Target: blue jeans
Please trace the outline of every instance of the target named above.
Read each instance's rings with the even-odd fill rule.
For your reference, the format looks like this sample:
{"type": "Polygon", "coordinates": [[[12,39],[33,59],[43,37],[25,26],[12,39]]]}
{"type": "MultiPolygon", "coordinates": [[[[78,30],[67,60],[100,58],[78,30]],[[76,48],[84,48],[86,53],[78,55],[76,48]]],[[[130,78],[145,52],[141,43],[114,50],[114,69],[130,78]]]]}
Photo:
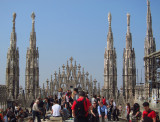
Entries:
{"type": "Polygon", "coordinates": [[[38,122],[41,122],[40,117],[40,113],[36,111],[33,110],[32,114],[33,112],[33,119],[35,122],[35,117],[37,117],[38,122]]]}

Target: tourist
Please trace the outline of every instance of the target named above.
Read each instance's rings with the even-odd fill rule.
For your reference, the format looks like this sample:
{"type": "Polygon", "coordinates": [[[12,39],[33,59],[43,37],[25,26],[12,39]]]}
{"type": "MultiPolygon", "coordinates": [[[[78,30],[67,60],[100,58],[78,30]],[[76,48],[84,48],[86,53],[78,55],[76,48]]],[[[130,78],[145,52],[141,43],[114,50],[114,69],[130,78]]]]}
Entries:
{"type": "Polygon", "coordinates": [[[49,99],[50,102],[49,105],[50,108],[48,109],[52,110],[52,108],[54,101],[53,96],[50,96],[49,99]]]}
{"type": "Polygon", "coordinates": [[[65,103],[63,108],[62,111],[62,117],[63,121],[67,120],[69,118],[70,114],[67,108],[67,104],[65,103]]]}
{"type": "Polygon", "coordinates": [[[69,108],[69,97],[70,93],[68,91],[67,94],[65,96],[65,103],[67,103],[67,108],[69,108]]]}
{"type": "Polygon", "coordinates": [[[112,98],[111,101],[111,102],[113,106],[113,110],[114,108],[115,110],[116,104],[112,98]]]}
{"type": "Polygon", "coordinates": [[[53,117],[60,117],[61,115],[61,107],[58,103],[58,100],[55,100],[55,103],[52,107],[52,113],[51,113],[53,117]]]}
{"type": "Polygon", "coordinates": [[[43,118],[44,122],[45,120],[45,116],[46,110],[46,106],[44,105],[44,101],[40,98],[39,97],[39,102],[38,107],[42,114],[43,118]]]}
{"type": "Polygon", "coordinates": [[[58,91],[58,101],[59,105],[61,105],[62,97],[62,93],[63,91],[61,87],[58,91]]]}
{"type": "Polygon", "coordinates": [[[1,108],[0,111],[0,122],[3,122],[4,121],[3,116],[2,112],[3,114],[3,112],[1,108]]]}
{"type": "Polygon", "coordinates": [[[14,113],[15,112],[13,112],[11,107],[10,106],[7,112],[8,121],[11,122],[9,121],[13,122],[16,122],[16,117],[14,113]]]}
{"type": "Polygon", "coordinates": [[[119,110],[115,105],[115,109],[113,111],[113,121],[119,121],[119,117],[118,119],[119,114],[119,110]]]}
{"type": "Polygon", "coordinates": [[[101,100],[99,103],[98,110],[99,118],[100,122],[105,122],[107,119],[107,108],[104,104],[103,106],[103,102],[101,100]]]}
{"type": "Polygon", "coordinates": [[[73,94],[74,94],[73,100],[76,101],[79,97],[78,92],[78,88],[74,88],[73,94]]]}
{"type": "Polygon", "coordinates": [[[142,113],[140,111],[140,107],[138,103],[135,103],[133,106],[133,112],[131,116],[133,117],[131,117],[132,121],[133,122],[138,122],[136,121],[141,120],[142,113]]]}
{"type": "Polygon", "coordinates": [[[27,117],[26,113],[24,113],[22,109],[19,111],[19,115],[17,117],[18,122],[24,122],[24,118],[27,117]]]}
{"type": "Polygon", "coordinates": [[[15,115],[18,116],[19,111],[19,107],[17,103],[15,103],[15,115]]]}
{"type": "Polygon", "coordinates": [[[89,115],[88,111],[91,110],[92,107],[90,102],[89,99],[85,98],[85,92],[84,91],[80,91],[79,94],[79,99],[78,97],[77,101],[74,101],[71,109],[72,109],[72,112],[74,119],[75,122],[88,122],[88,113],[89,115]]]}
{"type": "Polygon", "coordinates": [[[45,101],[46,111],[49,111],[49,100],[47,96],[44,101],[45,101]]]}
{"type": "Polygon", "coordinates": [[[97,103],[98,105],[101,100],[100,99],[100,95],[98,95],[96,101],[97,99],[97,103]]]}
{"type": "Polygon", "coordinates": [[[111,115],[113,111],[113,102],[111,100],[109,103],[110,111],[111,115]]]}
{"type": "Polygon", "coordinates": [[[32,112],[33,110],[33,119],[34,121],[36,116],[38,120],[38,122],[41,122],[40,117],[40,113],[43,113],[39,110],[38,106],[39,102],[38,98],[33,105],[32,112]]]}
{"type": "Polygon", "coordinates": [[[149,108],[149,103],[148,102],[144,102],[143,105],[144,109],[143,114],[143,122],[156,122],[156,115],[155,111],[154,111],[149,108]]]}
{"type": "Polygon", "coordinates": [[[15,111],[15,107],[16,103],[14,102],[12,102],[12,107],[11,105],[12,111],[13,113],[15,111]]]}
{"type": "Polygon", "coordinates": [[[54,98],[56,100],[58,100],[58,98],[56,94],[54,98]]]}
{"type": "Polygon", "coordinates": [[[48,108],[47,108],[49,104],[48,102],[48,98],[46,97],[43,101],[43,105],[44,103],[43,108],[43,120],[45,120],[46,116],[45,118],[46,111],[49,111],[46,109],[50,109],[48,108]]]}
{"type": "Polygon", "coordinates": [[[95,94],[91,100],[92,106],[95,101],[97,104],[96,96],[95,94]]]}
{"type": "Polygon", "coordinates": [[[69,92],[69,104],[68,108],[70,115],[71,118],[72,116],[72,112],[71,108],[73,104],[72,93],[73,92],[69,92]]]}
{"type": "Polygon", "coordinates": [[[26,108],[25,107],[25,112],[29,115],[30,114],[28,109],[26,108]]]}
{"type": "Polygon", "coordinates": [[[94,122],[98,122],[99,121],[99,117],[97,107],[97,103],[95,102],[93,102],[93,107],[91,111],[92,116],[91,121],[94,122]]]}
{"type": "Polygon", "coordinates": [[[107,115],[108,121],[111,121],[111,110],[109,105],[107,105],[107,115]]]}
{"type": "Polygon", "coordinates": [[[4,111],[3,114],[3,118],[4,122],[8,122],[7,111],[4,111]]]}
{"type": "Polygon", "coordinates": [[[33,103],[34,105],[34,100],[33,100],[30,105],[31,112],[30,110],[31,114],[32,113],[33,103]]]}
{"type": "Polygon", "coordinates": [[[131,104],[127,103],[126,108],[127,114],[127,118],[126,116],[128,122],[130,119],[130,112],[131,110],[130,105],[131,104]]]}
{"type": "Polygon", "coordinates": [[[103,106],[104,105],[106,105],[106,101],[105,97],[102,97],[103,106]]]}

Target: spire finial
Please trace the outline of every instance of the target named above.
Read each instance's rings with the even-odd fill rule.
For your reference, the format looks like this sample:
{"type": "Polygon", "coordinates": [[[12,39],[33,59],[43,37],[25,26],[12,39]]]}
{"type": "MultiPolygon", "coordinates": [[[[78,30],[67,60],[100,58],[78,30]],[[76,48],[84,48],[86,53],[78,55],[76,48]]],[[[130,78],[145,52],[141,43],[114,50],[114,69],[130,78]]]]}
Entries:
{"type": "Polygon", "coordinates": [[[35,20],[35,13],[33,11],[31,15],[32,21],[33,24],[35,20]]]}
{"type": "Polygon", "coordinates": [[[73,59],[72,55],[70,59],[70,60],[72,64],[73,59]]]}
{"type": "Polygon", "coordinates": [[[52,74],[51,76],[51,83],[52,81],[52,74]]]}
{"type": "Polygon", "coordinates": [[[35,17],[35,13],[33,11],[31,15],[32,21],[32,31],[33,33],[35,29],[34,29],[35,17]]]}
{"type": "Polygon", "coordinates": [[[148,35],[152,36],[153,35],[152,32],[152,19],[150,7],[150,2],[151,1],[147,0],[147,30],[146,35],[150,36],[148,35]]]}
{"type": "Polygon", "coordinates": [[[130,33],[130,15],[131,14],[127,13],[127,33],[130,33]]]}
{"type": "Polygon", "coordinates": [[[15,22],[16,17],[16,13],[14,11],[13,16],[13,22],[15,22]]]}
{"type": "Polygon", "coordinates": [[[14,11],[13,16],[13,21],[12,19],[13,25],[13,32],[15,32],[15,25],[16,13],[14,11]]]}
{"type": "Polygon", "coordinates": [[[111,27],[111,21],[112,17],[111,19],[111,13],[109,11],[108,16],[109,27],[111,27]]]}
{"type": "Polygon", "coordinates": [[[60,70],[60,66],[59,69],[59,75],[61,73],[60,70]]]}
{"type": "Polygon", "coordinates": [[[150,6],[150,2],[151,1],[147,0],[147,6],[150,6]]]}
{"type": "Polygon", "coordinates": [[[65,65],[64,64],[62,66],[64,72],[65,68],[65,65]]]}

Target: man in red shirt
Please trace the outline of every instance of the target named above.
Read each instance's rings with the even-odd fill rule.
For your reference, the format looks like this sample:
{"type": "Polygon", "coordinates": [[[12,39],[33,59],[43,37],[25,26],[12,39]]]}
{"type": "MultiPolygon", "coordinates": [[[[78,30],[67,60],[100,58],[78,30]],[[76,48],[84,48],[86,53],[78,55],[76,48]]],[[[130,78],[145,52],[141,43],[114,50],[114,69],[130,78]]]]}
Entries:
{"type": "Polygon", "coordinates": [[[144,121],[142,122],[156,122],[156,115],[155,111],[151,110],[149,107],[149,103],[148,102],[144,102],[143,105],[144,109],[143,114],[143,119],[144,121]]]}
{"type": "Polygon", "coordinates": [[[79,99],[78,97],[77,101],[74,101],[71,109],[72,109],[72,113],[74,118],[74,122],[88,122],[88,111],[92,108],[91,105],[90,101],[85,97],[85,92],[84,91],[80,91],[79,94],[79,99]]]}
{"type": "Polygon", "coordinates": [[[106,105],[106,100],[104,96],[102,101],[103,103],[103,105],[106,105]]]}

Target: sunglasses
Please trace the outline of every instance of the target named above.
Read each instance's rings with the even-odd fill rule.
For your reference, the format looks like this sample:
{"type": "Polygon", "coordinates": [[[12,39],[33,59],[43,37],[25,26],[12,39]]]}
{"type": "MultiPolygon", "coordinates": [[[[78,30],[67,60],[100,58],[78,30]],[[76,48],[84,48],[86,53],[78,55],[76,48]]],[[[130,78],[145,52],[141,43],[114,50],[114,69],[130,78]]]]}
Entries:
{"type": "Polygon", "coordinates": [[[95,104],[97,103],[92,103],[95,104]]]}

